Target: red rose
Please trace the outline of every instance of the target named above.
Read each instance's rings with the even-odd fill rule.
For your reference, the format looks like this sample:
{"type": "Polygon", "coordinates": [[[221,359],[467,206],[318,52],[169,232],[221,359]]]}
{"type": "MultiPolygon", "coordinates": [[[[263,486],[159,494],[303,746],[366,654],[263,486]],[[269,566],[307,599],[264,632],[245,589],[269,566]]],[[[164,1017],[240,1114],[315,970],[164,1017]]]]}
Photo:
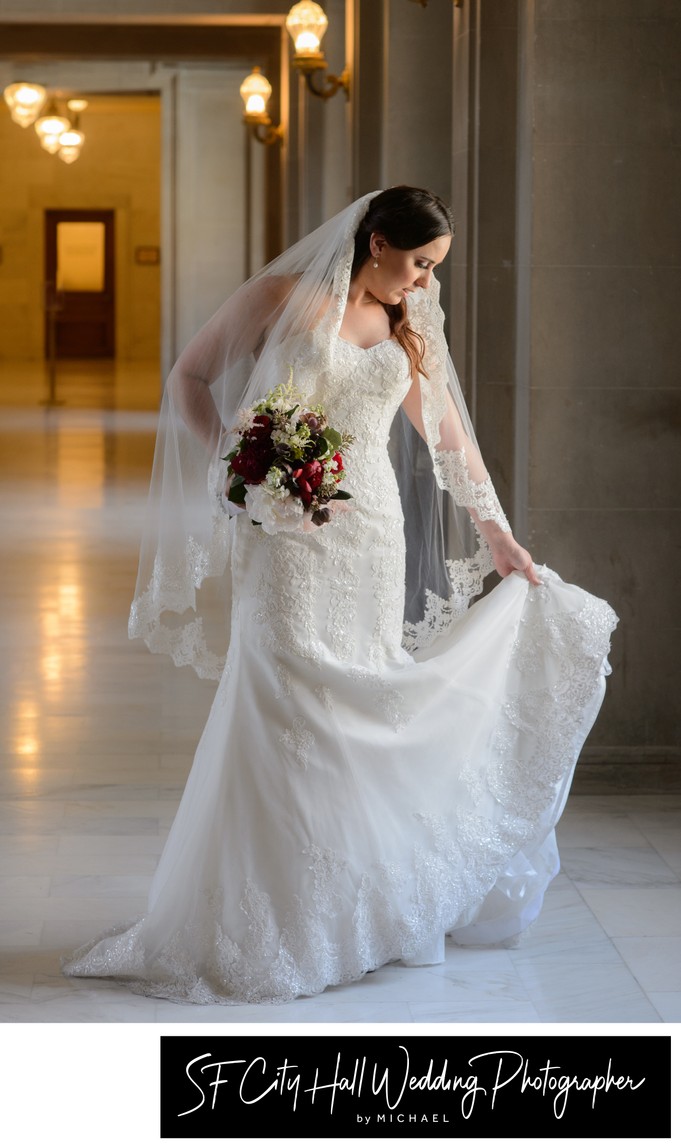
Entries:
{"type": "Polygon", "coordinates": [[[322,482],[324,474],[324,470],[322,465],[318,460],[313,460],[303,465],[302,471],[302,478],[308,482],[312,490],[316,489],[322,482]]]}
{"type": "Polygon", "coordinates": [[[231,462],[232,471],[244,478],[245,482],[253,484],[260,484],[265,478],[267,473],[274,461],[274,452],[268,442],[262,445],[258,444],[250,445],[236,455],[231,462]]]}
{"type": "Polygon", "coordinates": [[[249,442],[256,442],[260,443],[270,438],[271,417],[265,414],[260,414],[255,417],[252,427],[246,433],[246,438],[249,442]]]}
{"type": "Polygon", "coordinates": [[[305,507],[309,507],[312,497],[312,493],[321,484],[324,473],[323,467],[319,461],[315,460],[306,463],[300,468],[292,472],[292,477],[297,484],[301,499],[305,507]]]}
{"type": "Polygon", "coordinates": [[[331,461],[330,474],[334,477],[336,482],[340,482],[341,480],[343,469],[343,460],[341,454],[337,452],[332,457],[331,461]]]}

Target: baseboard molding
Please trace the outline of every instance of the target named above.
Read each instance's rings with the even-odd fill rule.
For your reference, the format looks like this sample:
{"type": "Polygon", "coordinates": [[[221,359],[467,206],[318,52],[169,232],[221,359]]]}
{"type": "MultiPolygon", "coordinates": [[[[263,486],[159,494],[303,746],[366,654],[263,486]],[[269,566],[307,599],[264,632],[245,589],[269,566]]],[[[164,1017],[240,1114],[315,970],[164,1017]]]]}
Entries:
{"type": "Polygon", "coordinates": [[[580,756],[576,769],[571,792],[578,794],[681,794],[681,746],[622,746],[608,747],[586,746],[580,756]]]}

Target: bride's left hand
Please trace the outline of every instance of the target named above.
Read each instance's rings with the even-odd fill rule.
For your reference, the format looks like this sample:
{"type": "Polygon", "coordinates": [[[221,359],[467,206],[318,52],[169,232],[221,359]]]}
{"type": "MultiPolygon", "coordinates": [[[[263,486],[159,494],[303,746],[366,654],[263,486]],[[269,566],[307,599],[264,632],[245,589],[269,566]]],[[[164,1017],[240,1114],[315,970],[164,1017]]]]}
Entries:
{"type": "Polygon", "coordinates": [[[502,578],[515,572],[522,573],[532,585],[541,585],[541,581],[536,572],[531,555],[516,541],[511,533],[500,533],[490,544],[493,559],[495,568],[502,578]]]}

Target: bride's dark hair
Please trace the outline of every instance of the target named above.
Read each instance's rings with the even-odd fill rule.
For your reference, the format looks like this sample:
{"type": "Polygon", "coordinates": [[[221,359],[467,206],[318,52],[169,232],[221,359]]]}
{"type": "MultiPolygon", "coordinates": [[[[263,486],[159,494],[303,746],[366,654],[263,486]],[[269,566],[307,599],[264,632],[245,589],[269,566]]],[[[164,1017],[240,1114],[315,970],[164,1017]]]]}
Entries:
{"type": "MultiPolygon", "coordinates": [[[[437,196],[426,190],[405,185],[398,185],[387,189],[371,199],[368,209],[357,229],[351,274],[352,278],[370,257],[370,239],[373,232],[381,233],[391,246],[401,250],[410,250],[427,244],[437,238],[454,234],[455,228],[453,217],[449,207],[437,196]]],[[[404,300],[394,305],[382,304],[389,318],[391,333],[405,350],[413,371],[423,371],[423,356],[425,349],[423,338],[409,327],[407,317],[407,306],[404,300]]]]}

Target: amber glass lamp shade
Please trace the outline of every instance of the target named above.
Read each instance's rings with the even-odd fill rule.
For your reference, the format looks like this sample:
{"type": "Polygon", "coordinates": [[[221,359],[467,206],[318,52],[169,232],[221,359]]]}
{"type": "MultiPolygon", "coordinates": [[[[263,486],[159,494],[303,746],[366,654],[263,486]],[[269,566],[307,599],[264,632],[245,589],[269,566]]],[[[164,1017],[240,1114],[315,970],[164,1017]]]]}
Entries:
{"type": "Polygon", "coordinates": [[[312,0],[302,0],[291,8],[286,20],[286,26],[293,42],[296,57],[322,57],[321,42],[328,25],[328,20],[323,8],[312,0]]]}
{"type": "Polygon", "coordinates": [[[272,93],[271,85],[257,64],[240,86],[240,94],[244,104],[244,116],[247,121],[259,120],[267,115],[267,105],[272,93]]]}
{"type": "Polygon", "coordinates": [[[23,127],[29,126],[35,122],[45,102],[47,94],[46,89],[40,85],[26,82],[17,82],[6,87],[3,94],[6,103],[10,110],[11,117],[13,121],[23,127]]]}

